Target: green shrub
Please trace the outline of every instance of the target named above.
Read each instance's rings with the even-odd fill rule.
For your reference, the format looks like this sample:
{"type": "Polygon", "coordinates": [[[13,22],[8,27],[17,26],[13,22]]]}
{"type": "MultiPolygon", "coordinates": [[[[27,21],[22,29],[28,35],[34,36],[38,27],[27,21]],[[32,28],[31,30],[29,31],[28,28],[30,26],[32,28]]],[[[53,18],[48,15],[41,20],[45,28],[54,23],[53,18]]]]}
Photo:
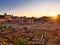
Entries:
{"type": "Polygon", "coordinates": [[[0,37],[0,40],[4,41],[8,41],[8,39],[0,37]]]}
{"type": "Polygon", "coordinates": [[[20,37],[16,39],[15,40],[15,45],[26,45],[26,40],[25,42],[24,38],[20,37]]]}
{"type": "Polygon", "coordinates": [[[0,29],[8,29],[12,27],[8,25],[0,25],[0,29]]]}

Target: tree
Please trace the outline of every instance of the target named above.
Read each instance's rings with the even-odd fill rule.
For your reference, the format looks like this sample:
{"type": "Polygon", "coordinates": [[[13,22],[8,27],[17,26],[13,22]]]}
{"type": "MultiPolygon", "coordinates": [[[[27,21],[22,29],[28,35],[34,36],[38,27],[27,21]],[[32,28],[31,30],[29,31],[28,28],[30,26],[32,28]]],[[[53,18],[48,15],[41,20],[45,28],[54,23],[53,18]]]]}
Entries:
{"type": "Polygon", "coordinates": [[[7,15],[7,13],[4,13],[4,15],[7,15]]]}

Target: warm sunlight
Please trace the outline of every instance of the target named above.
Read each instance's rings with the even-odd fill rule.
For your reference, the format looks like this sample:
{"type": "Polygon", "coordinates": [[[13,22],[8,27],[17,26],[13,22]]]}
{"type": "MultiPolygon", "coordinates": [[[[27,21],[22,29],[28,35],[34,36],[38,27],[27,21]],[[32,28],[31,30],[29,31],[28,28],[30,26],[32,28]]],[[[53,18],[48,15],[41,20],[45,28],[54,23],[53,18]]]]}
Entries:
{"type": "Polygon", "coordinates": [[[50,15],[54,18],[52,18],[54,22],[54,25],[56,23],[57,19],[57,13],[53,12],[55,13],[53,13],[50,15]]]}
{"type": "Polygon", "coordinates": [[[57,15],[57,13],[52,13],[51,15],[52,17],[56,17],[57,15]]]}

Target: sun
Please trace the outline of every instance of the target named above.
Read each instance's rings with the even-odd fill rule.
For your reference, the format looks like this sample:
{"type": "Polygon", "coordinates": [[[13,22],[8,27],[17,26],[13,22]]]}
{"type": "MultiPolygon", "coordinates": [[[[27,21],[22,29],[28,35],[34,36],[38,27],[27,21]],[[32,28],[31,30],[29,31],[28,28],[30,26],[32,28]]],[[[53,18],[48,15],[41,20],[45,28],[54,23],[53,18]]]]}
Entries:
{"type": "Polygon", "coordinates": [[[51,15],[52,17],[56,17],[57,15],[57,13],[52,13],[51,15]]]}

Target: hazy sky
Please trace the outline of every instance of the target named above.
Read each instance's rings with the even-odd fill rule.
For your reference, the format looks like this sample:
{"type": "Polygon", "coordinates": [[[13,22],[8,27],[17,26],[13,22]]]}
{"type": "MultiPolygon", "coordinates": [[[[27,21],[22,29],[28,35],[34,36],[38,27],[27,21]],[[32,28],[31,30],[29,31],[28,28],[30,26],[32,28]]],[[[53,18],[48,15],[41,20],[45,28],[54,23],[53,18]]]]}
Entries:
{"type": "Polygon", "coordinates": [[[15,15],[20,16],[26,16],[31,17],[32,16],[36,17],[45,16],[50,16],[51,14],[57,12],[55,13],[60,13],[60,0],[0,0],[0,14],[2,14],[6,12],[6,13],[15,15]]]}

